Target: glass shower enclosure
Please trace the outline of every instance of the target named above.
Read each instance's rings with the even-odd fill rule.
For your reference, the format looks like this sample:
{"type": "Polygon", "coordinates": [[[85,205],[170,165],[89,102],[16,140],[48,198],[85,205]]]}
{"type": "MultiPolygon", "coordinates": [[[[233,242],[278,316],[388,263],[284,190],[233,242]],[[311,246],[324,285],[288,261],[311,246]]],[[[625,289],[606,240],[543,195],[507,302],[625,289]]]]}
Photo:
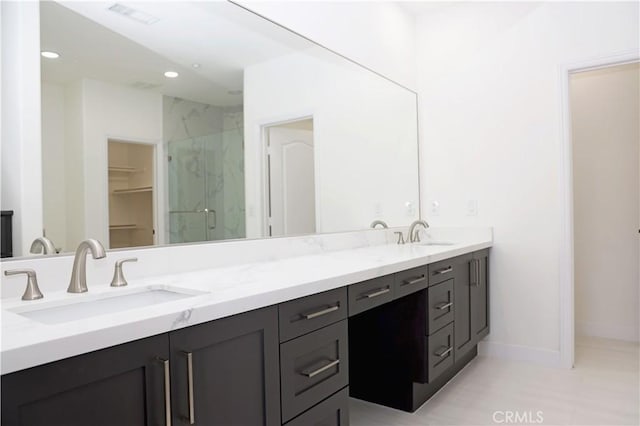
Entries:
{"type": "Polygon", "coordinates": [[[245,234],[244,171],[243,163],[244,159],[242,134],[237,130],[230,130],[219,133],[168,142],[168,203],[169,243],[180,243],[209,241],[238,238],[243,238],[245,234]]]}

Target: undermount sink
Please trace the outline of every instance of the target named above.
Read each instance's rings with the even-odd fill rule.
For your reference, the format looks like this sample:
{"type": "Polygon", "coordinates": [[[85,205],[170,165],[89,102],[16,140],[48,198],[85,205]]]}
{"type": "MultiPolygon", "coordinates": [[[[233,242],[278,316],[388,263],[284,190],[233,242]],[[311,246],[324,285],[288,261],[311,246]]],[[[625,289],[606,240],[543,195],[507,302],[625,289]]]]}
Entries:
{"type": "Polygon", "coordinates": [[[422,241],[418,243],[419,245],[432,246],[448,246],[456,244],[454,242],[446,241],[430,240],[426,240],[428,241],[422,241]]]}
{"type": "Polygon", "coordinates": [[[102,315],[113,314],[120,312],[174,301],[200,295],[207,292],[160,285],[153,285],[145,287],[111,291],[95,295],[88,293],[78,296],[78,299],[67,299],[59,301],[46,302],[31,306],[23,306],[7,310],[14,313],[45,324],[55,324],[76,321],[102,315]],[[125,294],[119,293],[126,290],[125,294]]]}

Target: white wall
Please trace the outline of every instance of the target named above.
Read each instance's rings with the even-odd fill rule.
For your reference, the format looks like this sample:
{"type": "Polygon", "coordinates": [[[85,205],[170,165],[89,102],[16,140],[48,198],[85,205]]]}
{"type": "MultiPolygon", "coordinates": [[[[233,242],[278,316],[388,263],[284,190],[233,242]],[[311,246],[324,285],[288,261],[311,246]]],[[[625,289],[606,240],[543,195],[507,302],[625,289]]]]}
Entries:
{"type": "Polygon", "coordinates": [[[352,64],[326,55],[321,49],[287,55],[245,68],[244,80],[245,170],[247,216],[247,237],[265,236],[263,228],[264,209],[264,149],[261,137],[261,126],[278,122],[313,116],[316,195],[316,231],[321,232],[337,232],[367,228],[374,219],[383,219],[391,226],[403,226],[416,219],[418,215],[418,190],[415,95],[352,64]],[[414,207],[408,210],[406,206],[407,201],[414,207]]]}
{"type": "Polygon", "coordinates": [[[2,159],[2,185],[1,206],[2,210],[13,210],[13,251],[16,256],[28,253],[31,241],[42,234],[42,195],[40,131],[40,80],[39,25],[38,2],[2,2],[2,33],[1,37],[2,65],[2,133],[1,137],[2,159]]]}
{"type": "MultiPolygon", "coordinates": [[[[86,238],[95,238],[104,242],[108,241],[108,181],[107,168],[108,164],[107,147],[108,138],[137,142],[155,143],[158,150],[162,151],[162,96],[157,93],[134,89],[123,86],[95,80],[83,79],[82,84],[83,117],[82,124],[83,128],[85,212],[86,238]]],[[[163,168],[164,160],[157,165],[156,173],[158,177],[164,176],[163,168]]],[[[163,235],[164,226],[161,222],[155,235],[163,235]]],[[[162,197],[164,189],[157,191],[156,197],[162,197]]],[[[163,221],[163,217],[159,214],[156,219],[159,222],[163,221]]],[[[164,205],[160,198],[155,205],[164,205]]],[[[158,178],[157,183],[162,181],[158,178]]]]}
{"type": "Polygon", "coordinates": [[[67,208],[66,199],[67,185],[65,175],[66,166],[65,103],[65,90],[63,86],[42,82],[42,155],[45,160],[42,165],[43,217],[43,226],[47,237],[53,241],[55,246],[65,251],[69,251],[74,248],[67,246],[67,208]]]}
{"type": "Polygon", "coordinates": [[[95,80],[83,79],[64,86],[50,83],[43,83],[42,98],[43,136],[42,140],[43,154],[47,160],[43,165],[44,224],[48,237],[64,252],[73,251],[80,241],[87,238],[96,238],[106,243],[108,239],[108,208],[107,139],[111,138],[158,144],[162,150],[162,98],[159,94],[95,80]]]}
{"type": "Polygon", "coordinates": [[[561,66],[572,63],[638,49],[638,3],[580,3],[463,3],[440,9],[418,19],[418,64],[423,175],[423,207],[428,220],[435,225],[494,225],[494,239],[491,264],[491,333],[487,347],[492,352],[552,363],[558,363],[560,342],[560,286],[561,186],[560,178],[562,125],[561,66]],[[467,216],[468,200],[478,200],[478,216],[467,216]],[[440,203],[439,216],[433,215],[429,206],[434,199],[440,203]]]}
{"type": "Polygon", "coordinates": [[[84,168],[84,134],[83,111],[84,106],[83,97],[83,86],[82,81],[76,81],[66,86],[64,102],[65,122],[65,166],[64,171],[66,187],[65,201],[66,205],[66,245],[62,251],[74,250],[78,243],[86,238],[84,204],[85,206],[85,189],[86,183],[84,168]]]}
{"type": "Polygon", "coordinates": [[[639,209],[640,110],[640,66],[636,63],[592,71],[577,73],[571,76],[571,101],[574,187],[575,288],[576,334],[637,341],[640,337],[639,251],[638,236],[639,209]]]}
{"type": "Polygon", "coordinates": [[[415,54],[416,50],[414,18],[398,5],[392,2],[314,1],[293,2],[277,1],[239,1],[238,3],[269,19],[274,21],[389,78],[415,90],[416,84],[415,54]]]}

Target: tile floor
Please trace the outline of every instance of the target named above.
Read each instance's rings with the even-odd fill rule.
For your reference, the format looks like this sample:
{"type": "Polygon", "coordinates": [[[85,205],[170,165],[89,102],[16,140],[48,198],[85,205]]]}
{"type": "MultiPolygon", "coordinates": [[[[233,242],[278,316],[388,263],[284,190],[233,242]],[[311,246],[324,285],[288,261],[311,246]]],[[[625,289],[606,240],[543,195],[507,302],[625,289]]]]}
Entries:
{"type": "Polygon", "coordinates": [[[493,358],[478,357],[473,361],[439,392],[418,410],[412,414],[353,399],[350,405],[351,426],[483,425],[510,424],[570,425],[640,425],[640,377],[639,373],[640,355],[638,343],[634,343],[596,338],[581,338],[577,340],[575,369],[567,370],[544,367],[528,363],[507,361],[493,358]],[[529,418],[508,422],[503,412],[516,412],[529,418]]]}

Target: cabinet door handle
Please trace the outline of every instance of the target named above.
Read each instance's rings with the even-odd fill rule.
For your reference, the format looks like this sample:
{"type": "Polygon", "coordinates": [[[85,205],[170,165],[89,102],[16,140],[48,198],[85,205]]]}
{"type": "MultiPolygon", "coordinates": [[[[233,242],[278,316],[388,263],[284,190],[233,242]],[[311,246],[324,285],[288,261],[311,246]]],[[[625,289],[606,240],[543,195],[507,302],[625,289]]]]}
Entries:
{"type": "Polygon", "coordinates": [[[311,319],[319,317],[338,310],[339,308],[339,304],[333,306],[331,306],[325,309],[306,314],[302,314],[303,318],[308,320],[311,319]]]}
{"type": "Polygon", "coordinates": [[[443,302],[439,304],[434,307],[438,310],[443,310],[448,308],[452,306],[453,306],[453,302],[443,302]]]}
{"type": "Polygon", "coordinates": [[[476,264],[475,259],[472,259],[469,264],[470,268],[470,276],[471,274],[470,281],[470,285],[472,286],[476,286],[477,284],[476,271],[476,264]]]}
{"type": "Polygon", "coordinates": [[[363,298],[374,298],[389,292],[391,288],[387,287],[385,288],[380,288],[376,289],[371,292],[363,294],[363,298]]]}
{"type": "Polygon", "coordinates": [[[408,280],[404,280],[402,284],[401,284],[402,286],[407,285],[411,285],[416,284],[422,282],[426,280],[426,278],[423,274],[422,276],[412,279],[408,280]]]}
{"type": "Polygon", "coordinates": [[[307,370],[302,371],[301,374],[310,378],[311,378],[339,364],[341,360],[337,359],[332,361],[331,361],[323,366],[311,371],[307,370]]]}
{"type": "Polygon", "coordinates": [[[164,393],[165,415],[165,422],[166,426],[171,426],[172,422],[171,407],[170,382],[170,369],[169,360],[158,357],[157,356],[156,360],[163,364],[164,374],[164,393]]]}
{"type": "Polygon", "coordinates": [[[477,259],[475,260],[476,264],[476,268],[477,270],[476,275],[477,277],[476,284],[479,288],[481,284],[481,274],[480,259],[477,259]]]}
{"type": "Polygon", "coordinates": [[[452,266],[450,266],[445,268],[444,268],[434,271],[434,275],[439,275],[448,273],[452,271],[453,270],[452,266]]]}
{"type": "Polygon", "coordinates": [[[195,422],[194,403],[193,377],[193,352],[183,352],[187,358],[187,368],[188,390],[188,398],[189,414],[187,420],[192,426],[195,422]]]}
{"type": "Polygon", "coordinates": [[[447,356],[452,350],[452,347],[442,347],[440,350],[435,352],[435,355],[441,358],[443,358],[447,356]]]}

